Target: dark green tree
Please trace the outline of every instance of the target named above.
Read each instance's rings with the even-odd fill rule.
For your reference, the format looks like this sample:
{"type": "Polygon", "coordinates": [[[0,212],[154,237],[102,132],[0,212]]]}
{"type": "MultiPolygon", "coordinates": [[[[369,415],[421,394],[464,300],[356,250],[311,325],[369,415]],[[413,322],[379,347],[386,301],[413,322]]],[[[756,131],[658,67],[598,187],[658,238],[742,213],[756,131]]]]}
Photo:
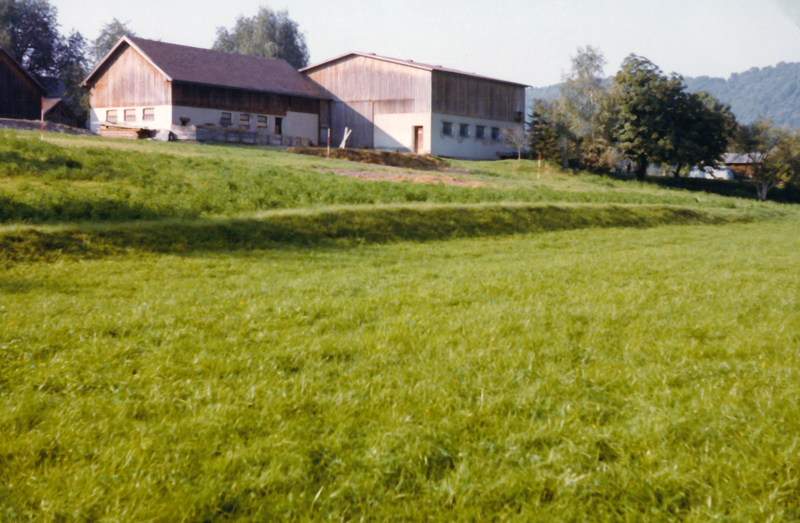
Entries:
{"type": "Polygon", "coordinates": [[[89,93],[79,86],[89,71],[89,62],[87,56],[87,43],[85,38],[78,32],[73,31],[61,44],[56,60],[59,78],[63,91],[59,94],[76,115],[80,121],[85,120],[88,115],[89,105],[89,93]]]}
{"type": "Polygon", "coordinates": [[[537,159],[540,152],[543,159],[560,163],[563,161],[565,152],[562,143],[569,131],[564,123],[559,121],[557,117],[557,101],[548,101],[541,99],[535,99],[530,121],[530,146],[529,150],[532,159],[537,159]]]}
{"type": "Polygon", "coordinates": [[[30,73],[39,78],[56,73],[56,59],[61,38],[57,29],[57,9],[49,4],[48,0],[0,0],[0,45],[25,67],[30,73]]]}
{"type": "Polygon", "coordinates": [[[289,18],[286,10],[276,12],[267,7],[262,6],[256,15],[250,18],[242,16],[237,18],[235,26],[230,31],[223,27],[217,27],[217,39],[212,48],[219,51],[270,58],[278,58],[284,60],[297,69],[308,66],[309,56],[304,34],[300,30],[298,24],[289,18]]]}
{"type": "Polygon", "coordinates": [[[668,77],[663,74],[660,69],[646,58],[630,55],[624,61],[615,78],[619,91],[617,105],[614,116],[616,121],[613,131],[614,138],[620,151],[636,163],[636,175],[639,180],[644,179],[648,165],[652,163],[661,163],[672,164],[678,147],[678,141],[681,130],[681,113],[685,110],[686,96],[680,76],[674,74],[668,77]]]}
{"type": "Polygon", "coordinates": [[[111,21],[103,26],[98,37],[92,42],[90,50],[93,59],[95,63],[99,62],[116,44],[122,36],[139,36],[125,23],[121,22],[114,17],[111,21]]]}

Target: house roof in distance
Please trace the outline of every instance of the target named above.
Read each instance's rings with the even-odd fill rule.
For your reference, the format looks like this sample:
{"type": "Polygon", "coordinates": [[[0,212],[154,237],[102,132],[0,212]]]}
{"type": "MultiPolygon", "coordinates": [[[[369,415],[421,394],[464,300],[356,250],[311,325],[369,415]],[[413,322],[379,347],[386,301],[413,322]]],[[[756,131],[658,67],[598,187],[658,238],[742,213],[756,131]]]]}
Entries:
{"type": "Polygon", "coordinates": [[[416,62],[412,60],[397,59],[378,55],[374,53],[350,52],[313,65],[300,70],[301,73],[307,73],[333,62],[352,56],[360,56],[407,66],[430,71],[437,71],[466,76],[523,87],[529,87],[529,85],[489,77],[470,72],[466,72],[437,65],[432,65],[416,62]]]}
{"type": "Polygon", "coordinates": [[[104,63],[123,45],[128,45],[139,52],[171,81],[264,92],[312,98],[329,99],[330,97],[321,87],[297,71],[284,60],[228,53],[162,42],[135,37],[124,36],[85,79],[82,85],[86,86],[91,84],[104,63]]]}
{"type": "Polygon", "coordinates": [[[46,89],[44,89],[36,78],[32,75],[9,53],[0,45],[0,56],[4,56],[7,57],[8,62],[33,84],[36,87],[41,90],[42,95],[46,94],[46,89]]]}

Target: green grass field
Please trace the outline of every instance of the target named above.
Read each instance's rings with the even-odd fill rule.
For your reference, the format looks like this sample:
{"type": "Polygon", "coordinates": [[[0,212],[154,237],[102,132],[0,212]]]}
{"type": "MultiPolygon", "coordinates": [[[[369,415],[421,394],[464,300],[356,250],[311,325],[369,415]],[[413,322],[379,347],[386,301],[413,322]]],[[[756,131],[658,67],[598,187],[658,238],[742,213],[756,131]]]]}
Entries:
{"type": "Polygon", "coordinates": [[[326,162],[270,150],[64,138],[40,145],[28,133],[7,134],[0,141],[0,197],[5,220],[0,235],[0,521],[419,521],[795,521],[800,519],[800,217],[795,207],[549,170],[537,181],[534,164],[453,162],[494,187],[475,189],[359,181],[324,173],[326,162]],[[203,186],[221,189],[223,181],[278,195],[272,208],[249,196],[205,210],[203,186]],[[115,201],[115,193],[155,210],[152,214],[65,212],[55,203],[115,201]],[[148,165],[162,165],[149,184],[140,181],[148,165]]]}

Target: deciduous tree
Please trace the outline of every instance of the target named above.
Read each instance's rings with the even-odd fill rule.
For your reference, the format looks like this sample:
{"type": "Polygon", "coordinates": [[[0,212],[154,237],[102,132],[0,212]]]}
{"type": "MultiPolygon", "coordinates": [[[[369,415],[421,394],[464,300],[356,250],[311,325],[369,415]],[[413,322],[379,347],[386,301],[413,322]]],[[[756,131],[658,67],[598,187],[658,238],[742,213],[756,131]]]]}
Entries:
{"type": "Polygon", "coordinates": [[[0,0],[0,45],[25,67],[28,72],[39,78],[56,73],[56,58],[61,38],[57,29],[57,9],[49,4],[48,0],[0,0]]]}
{"type": "Polygon", "coordinates": [[[289,18],[286,10],[276,12],[267,7],[262,6],[256,15],[250,18],[242,16],[238,17],[235,25],[230,31],[223,27],[217,27],[217,39],[213,46],[213,50],[270,58],[278,58],[284,60],[297,69],[303,68],[308,65],[309,55],[305,39],[304,33],[300,31],[298,24],[289,18]]]}
{"type": "Polygon", "coordinates": [[[763,119],[754,124],[741,126],[738,131],[734,147],[740,152],[748,156],[753,167],[753,180],[756,185],[757,193],[760,200],[766,200],[768,192],[777,185],[781,183],[790,183],[800,181],[800,136],[796,131],[792,132],[785,129],[775,127],[769,119],[763,119]]]}
{"type": "Polygon", "coordinates": [[[127,35],[135,37],[138,35],[125,23],[121,22],[114,17],[111,21],[103,26],[98,37],[91,43],[91,55],[95,62],[99,62],[116,44],[120,38],[127,35]]]}
{"type": "Polygon", "coordinates": [[[505,144],[516,149],[518,153],[518,160],[521,159],[521,150],[528,145],[530,140],[528,135],[525,131],[523,126],[512,126],[503,128],[501,132],[502,138],[505,144]]]}

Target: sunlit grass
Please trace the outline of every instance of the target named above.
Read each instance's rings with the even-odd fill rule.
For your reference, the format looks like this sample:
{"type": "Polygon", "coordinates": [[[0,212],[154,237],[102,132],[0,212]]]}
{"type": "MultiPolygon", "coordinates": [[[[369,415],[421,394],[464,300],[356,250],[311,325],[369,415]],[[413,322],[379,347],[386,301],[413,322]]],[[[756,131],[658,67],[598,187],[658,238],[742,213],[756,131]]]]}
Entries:
{"type": "Polygon", "coordinates": [[[172,255],[143,254],[92,261],[57,259],[52,263],[12,263],[0,274],[0,520],[81,521],[448,520],[672,520],[791,521],[800,517],[798,421],[800,320],[800,235],[796,218],[744,224],[570,231],[429,243],[400,243],[349,248],[301,248],[172,255]]]}

